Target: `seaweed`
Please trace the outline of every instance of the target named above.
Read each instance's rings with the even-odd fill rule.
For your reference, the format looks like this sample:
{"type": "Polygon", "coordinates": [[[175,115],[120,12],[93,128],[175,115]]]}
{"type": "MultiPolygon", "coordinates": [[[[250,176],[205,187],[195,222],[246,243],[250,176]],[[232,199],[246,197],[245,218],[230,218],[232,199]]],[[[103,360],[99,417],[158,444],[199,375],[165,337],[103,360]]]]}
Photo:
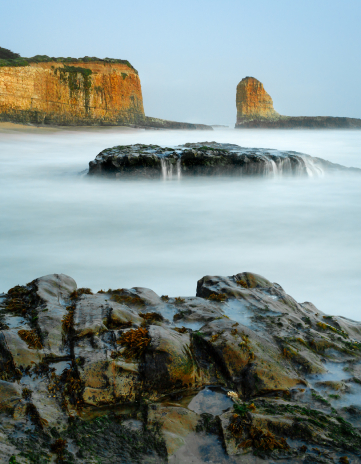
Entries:
{"type": "Polygon", "coordinates": [[[188,329],[187,328],[183,326],[182,328],[178,328],[178,327],[173,328],[173,330],[179,333],[184,334],[182,333],[187,333],[188,331],[188,329]]]}
{"type": "Polygon", "coordinates": [[[93,293],[90,288],[80,288],[75,290],[69,295],[69,298],[72,300],[78,299],[81,295],[85,294],[92,295],[93,295],[93,293]]]}
{"type": "Polygon", "coordinates": [[[123,333],[116,343],[126,348],[122,354],[128,359],[134,357],[139,358],[143,353],[146,348],[150,342],[150,338],[147,329],[141,327],[137,329],[130,329],[123,333]]]}
{"type": "Polygon", "coordinates": [[[227,428],[235,438],[239,438],[243,435],[244,429],[244,424],[242,420],[242,415],[234,414],[227,428]]]}
{"type": "Polygon", "coordinates": [[[328,324],[326,324],[322,322],[317,322],[317,324],[316,325],[323,330],[327,330],[336,333],[344,338],[349,338],[349,336],[346,332],[341,329],[337,329],[334,327],[328,324]]]}
{"type": "Polygon", "coordinates": [[[69,313],[65,315],[62,320],[62,328],[65,333],[69,333],[73,328],[74,322],[74,315],[76,307],[74,302],[72,305],[66,307],[67,312],[69,313]]]}
{"type": "Polygon", "coordinates": [[[226,294],[222,293],[218,294],[213,293],[206,299],[213,301],[223,302],[227,300],[228,298],[226,294]]]}
{"type": "Polygon", "coordinates": [[[269,431],[256,426],[251,426],[249,432],[249,438],[243,441],[239,446],[242,448],[246,448],[251,447],[265,451],[272,451],[276,449],[281,449],[288,450],[289,446],[285,438],[281,437],[276,437],[273,433],[269,431]]]}
{"type": "Polygon", "coordinates": [[[113,294],[110,299],[118,303],[123,304],[138,306],[144,306],[144,302],[140,297],[134,296],[134,297],[127,295],[123,295],[113,294]]]}
{"type": "Polygon", "coordinates": [[[18,331],[18,333],[19,337],[28,344],[28,348],[31,349],[42,349],[43,347],[41,340],[41,339],[35,330],[28,330],[22,329],[18,331]]]}
{"type": "Polygon", "coordinates": [[[0,362],[0,380],[8,381],[19,380],[21,379],[22,375],[21,371],[18,369],[12,357],[11,358],[4,362],[5,361],[0,362]]]}
{"type": "Polygon", "coordinates": [[[242,338],[242,342],[241,342],[237,345],[244,351],[250,351],[250,340],[247,334],[241,334],[242,338]]]}
{"type": "Polygon", "coordinates": [[[79,374],[74,364],[71,368],[64,371],[60,379],[64,382],[62,392],[63,396],[66,395],[68,396],[70,404],[71,404],[78,410],[82,410],[83,406],[83,400],[82,395],[84,388],[84,382],[80,379],[79,374]]]}
{"type": "Polygon", "coordinates": [[[24,389],[23,387],[22,394],[22,398],[24,398],[26,400],[30,400],[32,395],[32,390],[28,389],[30,388],[25,387],[24,389]]]}
{"type": "Polygon", "coordinates": [[[254,411],[255,407],[253,403],[251,405],[241,404],[235,404],[234,408],[237,413],[233,415],[228,427],[228,429],[235,438],[239,441],[243,439],[238,445],[239,448],[253,448],[254,450],[271,451],[278,449],[288,450],[289,446],[286,440],[282,437],[278,437],[269,430],[261,428],[252,424],[252,417],[248,414],[250,409],[254,411]]]}
{"type": "Polygon", "coordinates": [[[213,343],[216,342],[221,334],[222,333],[218,333],[213,335],[212,335],[209,341],[211,342],[209,343],[213,343]]]}
{"type": "Polygon", "coordinates": [[[139,316],[144,319],[144,321],[151,324],[151,323],[156,322],[162,322],[164,319],[162,315],[158,313],[154,312],[150,312],[148,313],[140,313],[139,316]]]}

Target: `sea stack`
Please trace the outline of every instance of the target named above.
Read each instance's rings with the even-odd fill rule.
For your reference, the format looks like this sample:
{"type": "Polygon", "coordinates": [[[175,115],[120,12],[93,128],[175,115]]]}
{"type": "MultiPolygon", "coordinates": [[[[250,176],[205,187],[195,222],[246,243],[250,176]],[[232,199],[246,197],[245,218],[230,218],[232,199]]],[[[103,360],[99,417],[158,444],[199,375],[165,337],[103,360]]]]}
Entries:
{"type": "Polygon", "coordinates": [[[266,92],[262,83],[253,77],[245,77],[237,86],[236,104],[237,106],[237,125],[249,120],[260,119],[274,119],[279,118],[280,115],[274,110],[271,96],[266,92]]]}
{"type": "Polygon", "coordinates": [[[274,110],[271,96],[266,92],[262,83],[253,77],[246,77],[239,82],[236,95],[237,117],[235,128],[263,128],[286,129],[302,128],[313,129],[361,129],[361,119],[342,117],[318,116],[299,116],[297,117],[281,115],[274,110]]]}

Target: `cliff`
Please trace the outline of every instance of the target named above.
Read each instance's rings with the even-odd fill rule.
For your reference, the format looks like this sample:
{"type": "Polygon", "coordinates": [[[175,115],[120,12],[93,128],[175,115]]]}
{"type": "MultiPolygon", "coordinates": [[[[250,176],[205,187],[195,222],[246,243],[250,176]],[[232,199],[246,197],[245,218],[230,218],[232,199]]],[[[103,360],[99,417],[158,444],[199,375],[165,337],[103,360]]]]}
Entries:
{"type": "Polygon", "coordinates": [[[176,122],[146,117],[144,112],[141,85],[138,73],[128,61],[120,60],[91,58],[75,59],[62,59],[44,57],[3,59],[0,53],[0,121],[53,125],[132,125],[144,127],[183,129],[213,129],[208,126],[176,122]]]}
{"type": "Polygon", "coordinates": [[[99,61],[87,63],[73,63],[66,64],[54,62],[38,63],[31,63],[27,66],[17,67],[0,67],[0,119],[9,121],[27,123],[62,125],[127,124],[136,124],[144,119],[144,113],[140,80],[136,71],[125,64],[103,62],[99,61]]]}
{"type": "Polygon", "coordinates": [[[297,117],[282,116],[274,110],[272,98],[265,90],[262,83],[253,77],[246,77],[238,84],[237,89],[236,97],[237,117],[236,128],[280,128],[284,129],[291,128],[361,128],[361,119],[342,117],[330,117],[326,116],[310,117],[301,116],[297,117]]]}

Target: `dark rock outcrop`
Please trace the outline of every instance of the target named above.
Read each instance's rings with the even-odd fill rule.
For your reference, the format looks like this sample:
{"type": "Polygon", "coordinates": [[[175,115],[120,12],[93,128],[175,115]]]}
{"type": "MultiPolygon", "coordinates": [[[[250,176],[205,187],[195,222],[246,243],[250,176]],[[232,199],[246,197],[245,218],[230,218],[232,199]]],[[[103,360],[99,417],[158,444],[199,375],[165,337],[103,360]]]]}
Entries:
{"type": "Polygon", "coordinates": [[[249,271],[226,277],[206,276],[198,281],[196,297],[160,297],[150,290],[139,287],[104,291],[93,294],[89,288],[78,288],[71,277],[56,274],[39,278],[24,286],[16,286],[0,297],[0,455],[3,462],[35,463],[60,462],[78,463],[107,462],[180,463],[193,456],[196,463],[215,462],[260,464],[265,459],[283,463],[336,462],[343,456],[343,462],[360,462],[361,438],[360,420],[361,324],[343,317],[326,316],[310,303],[298,303],[277,284],[249,271]]]}
{"type": "Polygon", "coordinates": [[[109,148],[102,151],[89,165],[88,175],[99,175],[116,178],[121,178],[129,176],[145,178],[166,178],[186,176],[212,176],[216,175],[239,176],[276,176],[280,175],[303,176],[320,176],[327,172],[337,171],[352,172],[361,172],[358,168],[349,168],[307,155],[291,151],[281,151],[272,149],[250,148],[244,148],[236,145],[211,142],[203,142],[201,143],[190,143],[173,148],[139,144],[109,148]]]}
{"type": "Polygon", "coordinates": [[[326,117],[328,116],[308,117],[303,116],[297,117],[282,116],[274,110],[272,98],[265,90],[262,83],[253,77],[247,77],[238,83],[236,97],[237,117],[236,128],[264,128],[287,129],[299,128],[316,129],[361,129],[361,119],[342,117],[326,117]]]}

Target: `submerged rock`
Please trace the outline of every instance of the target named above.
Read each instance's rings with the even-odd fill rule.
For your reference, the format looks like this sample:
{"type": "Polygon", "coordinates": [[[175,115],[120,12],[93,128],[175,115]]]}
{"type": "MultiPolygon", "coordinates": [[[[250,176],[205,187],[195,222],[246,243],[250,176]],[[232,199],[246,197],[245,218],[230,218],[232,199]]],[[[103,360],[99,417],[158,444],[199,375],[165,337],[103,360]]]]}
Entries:
{"type": "Polygon", "coordinates": [[[67,276],[54,274],[37,279],[25,286],[14,287],[3,297],[0,309],[1,332],[0,337],[0,449],[5,461],[32,463],[57,461],[82,463],[95,462],[192,462],[259,463],[263,459],[281,462],[338,462],[340,457],[346,457],[352,462],[361,462],[360,420],[361,324],[342,317],[326,316],[310,303],[298,303],[279,285],[248,271],[231,276],[205,276],[197,282],[197,297],[160,297],[151,290],[139,287],[101,291],[95,294],[88,288],[77,288],[75,281],[67,276]]]}
{"type": "Polygon", "coordinates": [[[89,165],[88,175],[94,175],[120,179],[127,177],[152,178],[180,178],[184,176],[213,176],[217,175],[230,176],[322,176],[325,172],[342,171],[361,172],[359,168],[349,168],[304,154],[291,151],[281,151],[273,149],[253,148],[246,148],[231,144],[225,144],[213,142],[203,142],[199,143],[186,143],[185,145],[171,148],[154,145],[144,145],[140,144],[123,146],[117,146],[103,150],[89,165]]]}

